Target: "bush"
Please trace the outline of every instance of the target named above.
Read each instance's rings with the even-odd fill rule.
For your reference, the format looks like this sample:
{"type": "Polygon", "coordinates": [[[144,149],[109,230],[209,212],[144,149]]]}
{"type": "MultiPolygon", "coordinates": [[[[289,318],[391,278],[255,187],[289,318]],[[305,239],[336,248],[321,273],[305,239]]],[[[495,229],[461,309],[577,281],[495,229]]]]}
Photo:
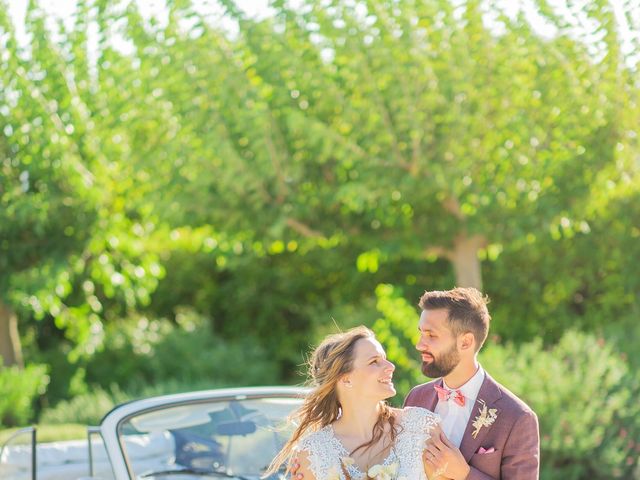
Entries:
{"type": "Polygon", "coordinates": [[[575,331],[568,331],[554,348],[544,350],[539,340],[516,347],[489,346],[481,355],[482,365],[491,375],[525,400],[539,416],[541,436],[541,478],[548,480],[562,479],[566,480],[590,478],[632,478],[634,469],[638,466],[640,449],[640,403],[636,400],[640,394],[640,377],[632,372],[625,361],[603,339],[575,331]]]}
{"type": "Polygon", "coordinates": [[[131,398],[114,385],[109,392],[98,387],[92,391],[78,395],[69,400],[59,402],[55,407],[44,410],[41,415],[40,422],[44,424],[67,424],[76,423],[88,425],[97,425],[105,414],[109,412],[114,406],[131,398]]]}
{"type": "Polygon", "coordinates": [[[23,369],[16,367],[0,367],[0,421],[0,425],[6,427],[24,425],[33,420],[34,414],[34,403],[36,398],[45,393],[49,378],[46,365],[32,364],[23,369]]]}
{"type": "Polygon", "coordinates": [[[87,425],[98,425],[106,413],[107,413],[117,405],[132,400],[161,395],[211,389],[218,386],[209,381],[191,382],[176,379],[151,385],[142,385],[132,386],[128,391],[123,391],[116,385],[112,385],[110,389],[106,390],[98,387],[89,392],[77,395],[71,399],[59,402],[55,407],[44,410],[40,418],[42,424],[51,425],[70,424],[75,423],[87,425]]]}
{"type": "Polygon", "coordinates": [[[216,337],[210,329],[207,321],[191,311],[183,311],[177,317],[177,324],[164,319],[150,320],[144,317],[109,327],[106,334],[105,349],[95,355],[86,367],[86,380],[89,385],[108,385],[114,383],[127,392],[143,392],[146,387],[158,388],[161,393],[178,388],[187,390],[192,386],[207,388],[272,384],[278,381],[278,371],[275,361],[268,357],[263,347],[253,338],[231,341],[216,337]]]}
{"type": "Polygon", "coordinates": [[[63,370],[65,380],[58,379],[59,386],[68,394],[68,398],[56,398],[57,402],[51,407],[45,407],[40,416],[40,422],[53,424],[72,423],[97,424],[106,413],[117,404],[133,399],[165,394],[232,386],[264,385],[278,383],[278,370],[274,361],[267,357],[264,349],[252,338],[235,341],[227,341],[213,335],[206,320],[189,310],[184,310],[177,317],[177,323],[164,319],[150,319],[140,317],[109,324],[106,329],[104,347],[88,361],[77,363],[73,369],[67,368],[63,370]]]}
{"type": "Polygon", "coordinates": [[[637,320],[640,313],[640,309],[637,311],[630,311],[624,316],[617,318],[615,322],[611,322],[598,330],[600,336],[602,336],[617,350],[628,360],[630,368],[636,370],[640,369],[640,352],[638,348],[638,340],[640,337],[640,325],[637,320]]]}

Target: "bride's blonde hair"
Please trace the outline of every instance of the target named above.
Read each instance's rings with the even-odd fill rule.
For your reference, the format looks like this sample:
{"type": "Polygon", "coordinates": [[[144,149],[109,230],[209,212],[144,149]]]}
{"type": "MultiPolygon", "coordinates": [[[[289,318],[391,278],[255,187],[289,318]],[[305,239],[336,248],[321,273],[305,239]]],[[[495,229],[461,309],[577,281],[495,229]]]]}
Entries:
{"type": "MultiPolygon", "coordinates": [[[[316,431],[335,421],[340,415],[341,406],[338,398],[337,383],[344,375],[350,373],[353,369],[353,365],[355,346],[358,340],[366,338],[375,338],[374,332],[363,326],[359,326],[342,333],[328,335],[312,353],[308,365],[308,372],[309,382],[312,389],[306,397],[301,407],[291,415],[290,421],[298,425],[293,434],[271,463],[266,473],[268,475],[276,472],[282,464],[290,460],[294,451],[296,444],[306,433],[316,431]]],[[[384,425],[389,422],[391,429],[391,442],[395,440],[397,430],[392,409],[384,400],[381,404],[380,415],[374,427],[372,439],[368,442],[357,447],[352,453],[362,448],[368,448],[377,443],[384,434],[384,425]]]]}

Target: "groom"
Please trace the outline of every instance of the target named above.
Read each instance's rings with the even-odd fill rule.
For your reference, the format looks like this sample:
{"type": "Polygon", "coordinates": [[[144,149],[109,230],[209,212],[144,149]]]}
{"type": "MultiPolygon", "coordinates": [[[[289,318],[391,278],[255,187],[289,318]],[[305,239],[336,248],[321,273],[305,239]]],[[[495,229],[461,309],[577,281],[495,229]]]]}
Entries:
{"type": "MultiPolygon", "coordinates": [[[[486,300],[479,291],[473,288],[457,288],[449,291],[426,291],[420,299],[419,305],[422,310],[418,327],[421,336],[416,346],[422,357],[422,371],[426,376],[438,379],[413,388],[405,400],[405,406],[418,406],[437,412],[442,418],[442,436],[430,440],[424,453],[424,458],[433,478],[440,476],[456,480],[537,480],[539,475],[539,436],[537,416],[526,404],[498,383],[482,369],[477,360],[477,354],[487,337],[490,320],[486,300]]],[[[297,471],[297,463],[294,459],[292,478],[298,480],[303,478],[297,471]]]]}
{"type": "Polygon", "coordinates": [[[485,372],[477,361],[477,354],[487,337],[490,320],[486,300],[479,291],[473,288],[458,288],[448,291],[426,291],[420,299],[419,305],[422,310],[419,323],[420,338],[416,346],[422,357],[422,373],[437,380],[412,388],[405,400],[405,406],[418,406],[437,412],[442,418],[442,437],[430,439],[424,454],[425,461],[431,469],[444,477],[459,480],[481,480],[498,479],[537,480],[539,473],[539,434],[536,414],[524,403],[485,372]]]}

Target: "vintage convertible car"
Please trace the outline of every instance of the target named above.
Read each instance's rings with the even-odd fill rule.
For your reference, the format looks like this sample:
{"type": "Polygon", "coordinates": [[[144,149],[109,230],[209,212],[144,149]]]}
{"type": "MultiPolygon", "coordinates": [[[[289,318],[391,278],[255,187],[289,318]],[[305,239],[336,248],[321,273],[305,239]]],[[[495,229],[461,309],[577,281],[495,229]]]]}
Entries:
{"type": "MultiPolygon", "coordinates": [[[[88,427],[88,441],[36,445],[36,433],[34,429],[23,429],[1,448],[0,455],[0,477],[4,480],[110,480],[222,478],[242,480],[256,480],[263,476],[267,466],[291,433],[287,420],[288,415],[300,405],[307,390],[295,387],[249,387],[195,392],[156,397],[133,401],[118,406],[108,413],[97,427],[88,427]],[[29,442],[19,441],[19,437],[29,437],[29,442]]],[[[284,478],[281,473],[267,477],[272,480],[284,478]]]]}

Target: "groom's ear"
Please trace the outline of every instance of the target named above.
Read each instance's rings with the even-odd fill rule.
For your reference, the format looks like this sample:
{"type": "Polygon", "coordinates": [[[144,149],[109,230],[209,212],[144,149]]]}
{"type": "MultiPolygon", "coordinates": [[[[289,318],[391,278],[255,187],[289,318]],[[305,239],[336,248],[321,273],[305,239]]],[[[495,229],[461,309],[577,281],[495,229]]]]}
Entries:
{"type": "Polygon", "coordinates": [[[474,335],[470,332],[465,332],[467,333],[462,334],[460,340],[460,346],[461,350],[475,350],[475,339],[474,335]]]}

